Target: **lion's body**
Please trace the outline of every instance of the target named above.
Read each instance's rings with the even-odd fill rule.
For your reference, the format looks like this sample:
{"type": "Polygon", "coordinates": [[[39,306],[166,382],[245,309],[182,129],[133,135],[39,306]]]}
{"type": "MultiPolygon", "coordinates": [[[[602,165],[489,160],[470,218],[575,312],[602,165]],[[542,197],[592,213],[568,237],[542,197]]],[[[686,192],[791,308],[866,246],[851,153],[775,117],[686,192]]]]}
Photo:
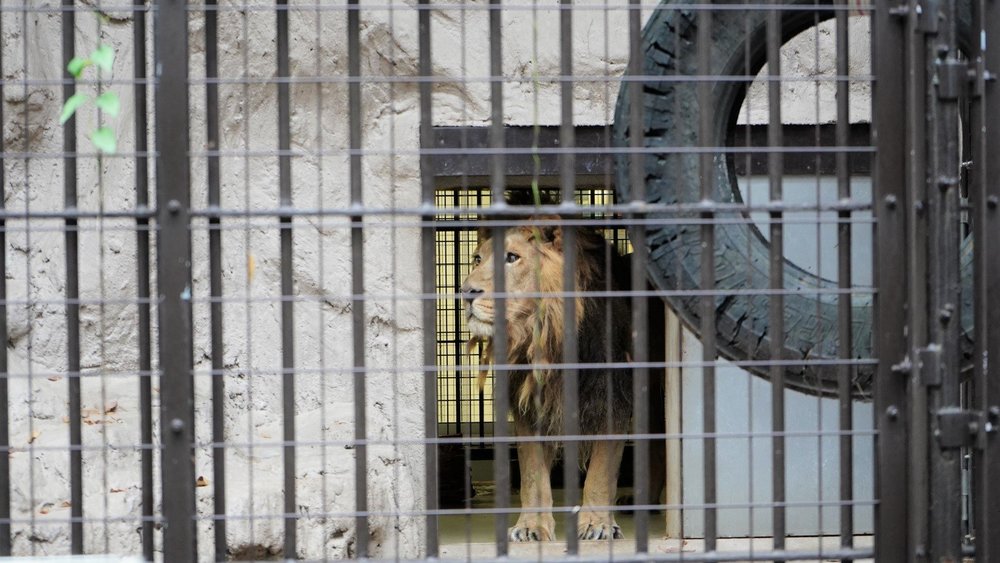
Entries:
{"type": "MultiPolygon", "coordinates": [[[[552,366],[564,362],[565,306],[563,232],[555,227],[524,226],[507,229],[504,242],[505,298],[508,365],[525,366],[509,373],[510,402],[517,435],[558,436],[564,434],[563,371],[552,366]]],[[[598,232],[580,227],[575,234],[574,279],[577,356],[579,430],[584,434],[619,434],[629,431],[633,397],[631,370],[626,367],[631,339],[629,298],[606,293],[630,288],[610,273],[623,270],[622,260],[598,232]],[[593,292],[605,292],[603,297],[594,297],[593,292]]],[[[514,541],[553,538],[555,522],[546,510],[552,507],[549,473],[558,440],[544,443],[532,442],[518,445],[522,479],[522,505],[543,511],[523,514],[509,534],[514,541]]],[[[487,356],[492,350],[494,303],[491,294],[494,290],[493,242],[482,232],[473,268],[462,285],[473,342],[486,342],[487,356]]],[[[612,504],[623,447],[623,440],[582,442],[581,453],[587,468],[583,505],[608,506],[612,504]]],[[[582,511],[578,536],[587,539],[603,539],[622,535],[608,510],[582,511]]]]}

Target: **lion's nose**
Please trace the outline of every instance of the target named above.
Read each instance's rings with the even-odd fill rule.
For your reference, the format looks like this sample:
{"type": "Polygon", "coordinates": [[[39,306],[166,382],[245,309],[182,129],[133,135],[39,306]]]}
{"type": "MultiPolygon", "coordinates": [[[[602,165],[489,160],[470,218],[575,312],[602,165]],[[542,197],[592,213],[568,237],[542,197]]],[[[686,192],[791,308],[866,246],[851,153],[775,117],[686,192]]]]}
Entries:
{"type": "Polygon", "coordinates": [[[462,286],[461,290],[462,300],[470,304],[479,296],[485,292],[481,289],[467,286],[462,286]]]}

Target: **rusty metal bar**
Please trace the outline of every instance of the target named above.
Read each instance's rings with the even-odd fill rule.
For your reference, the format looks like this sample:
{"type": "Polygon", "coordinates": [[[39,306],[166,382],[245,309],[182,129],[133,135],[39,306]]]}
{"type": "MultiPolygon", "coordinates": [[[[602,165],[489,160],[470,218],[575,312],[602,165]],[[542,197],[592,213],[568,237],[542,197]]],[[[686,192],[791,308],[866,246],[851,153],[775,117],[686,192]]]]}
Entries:
{"type": "Polygon", "coordinates": [[[877,561],[909,561],[906,521],[909,503],[907,471],[907,381],[892,366],[904,365],[907,354],[907,342],[905,329],[906,309],[906,252],[900,250],[900,241],[907,241],[906,188],[902,172],[907,161],[904,146],[897,137],[901,131],[906,131],[906,111],[900,111],[900,105],[908,99],[906,66],[903,58],[905,41],[904,28],[889,11],[894,7],[890,0],[877,0],[872,21],[873,36],[872,45],[873,68],[878,80],[873,86],[873,142],[876,148],[875,165],[873,176],[875,228],[874,282],[878,292],[875,299],[874,355],[880,359],[875,382],[875,426],[878,431],[875,441],[876,455],[875,495],[879,502],[875,509],[875,552],[877,561]]]}

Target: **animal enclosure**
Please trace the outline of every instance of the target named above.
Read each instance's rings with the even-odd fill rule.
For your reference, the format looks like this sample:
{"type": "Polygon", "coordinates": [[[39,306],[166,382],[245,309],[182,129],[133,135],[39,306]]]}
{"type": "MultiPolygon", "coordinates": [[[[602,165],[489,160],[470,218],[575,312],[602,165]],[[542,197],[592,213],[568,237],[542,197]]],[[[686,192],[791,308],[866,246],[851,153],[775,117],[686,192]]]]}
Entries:
{"type": "Polygon", "coordinates": [[[1000,7],[995,0],[706,2],[615,0],[504,1],[4,0],[0,5],[0,524],[0,556],[107,555],[166,561],[304,559],[660,561],[998,559],[1000,398],[998,313],[1000,160],[1000,7]]]}

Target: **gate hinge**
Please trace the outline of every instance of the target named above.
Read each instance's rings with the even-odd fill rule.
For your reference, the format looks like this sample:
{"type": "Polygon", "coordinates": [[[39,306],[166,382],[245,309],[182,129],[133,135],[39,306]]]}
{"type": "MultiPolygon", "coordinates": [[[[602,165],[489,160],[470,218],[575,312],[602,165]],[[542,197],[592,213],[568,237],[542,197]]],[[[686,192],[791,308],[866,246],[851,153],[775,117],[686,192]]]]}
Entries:
{"type": "Polygon", "coordinates": [[[972,447],[981,449],[985,446],[986,434],[995,431],[995,424],[989,421],[984,413],[980,411],[965,410],[955,407],[945,407],[937,411],[937,427],[935,434],[941,449],[949,449],[972,447]]]}
{"type": "Polygon", "coordinates": [[[963,93],[970,78],[967,62],[952,58],[947,58],[936,63],[937,70],[936,77],[938,98],[944,100],[957,100],[963,93]]]}
{"type": "Polygon", "coordinates": [[[941,349],[940,345],[933,343],[924,348],[918,349],[916,353],[917,361],[917,368],[920,380],[925,386],[932,387],[940,386],[942,382],[942,377],[940,361],[941,349]]]}
{"type": "Polygon", "coordinates": [[[937,0],[927,0],[923,3],[919,2],[915,3],[915,12],[917,17],[916,26],[916,30],[925,33],[933,34],[938,32],[938,27],[939,11],[938,7],[939,3],[937,0]]]}

